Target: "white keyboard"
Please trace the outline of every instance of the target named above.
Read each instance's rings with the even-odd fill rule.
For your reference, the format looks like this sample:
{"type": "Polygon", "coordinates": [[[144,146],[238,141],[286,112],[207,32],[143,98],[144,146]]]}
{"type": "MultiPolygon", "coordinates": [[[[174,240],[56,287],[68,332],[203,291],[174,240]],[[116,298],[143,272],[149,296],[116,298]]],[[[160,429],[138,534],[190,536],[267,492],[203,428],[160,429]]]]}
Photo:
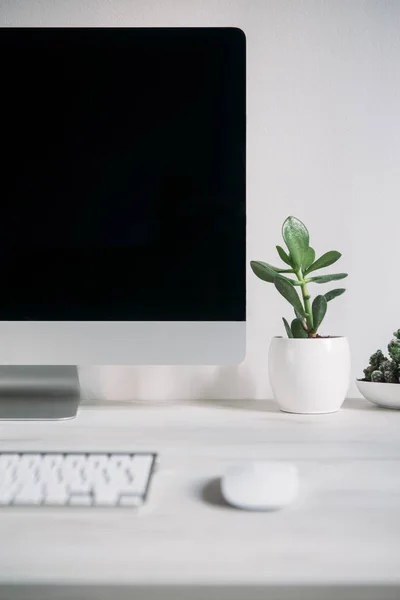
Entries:
{"type": "Polygon", "coordinates": [[[23,453],[0,452],[0,506],[69,506],[136,507],[142,505],[146,500],[157,456],[151,453],[23,453]]]}

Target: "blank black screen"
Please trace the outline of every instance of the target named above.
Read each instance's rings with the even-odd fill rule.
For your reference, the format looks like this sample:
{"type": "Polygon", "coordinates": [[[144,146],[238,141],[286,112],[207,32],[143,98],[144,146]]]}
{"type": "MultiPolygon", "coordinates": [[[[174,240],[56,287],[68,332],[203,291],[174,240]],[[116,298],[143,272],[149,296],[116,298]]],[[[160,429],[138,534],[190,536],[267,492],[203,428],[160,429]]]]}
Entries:
{"type": "Polygon", "coordinates": [[[64,28],[4,28],[0,30],[1,72],[1,178],[0,245],[2,268],[0,299],[0,320],[216,320],[245,321],[245,133],[246,127],[245,40],[242,31],[229,28],[198,29],[64,28]]]}

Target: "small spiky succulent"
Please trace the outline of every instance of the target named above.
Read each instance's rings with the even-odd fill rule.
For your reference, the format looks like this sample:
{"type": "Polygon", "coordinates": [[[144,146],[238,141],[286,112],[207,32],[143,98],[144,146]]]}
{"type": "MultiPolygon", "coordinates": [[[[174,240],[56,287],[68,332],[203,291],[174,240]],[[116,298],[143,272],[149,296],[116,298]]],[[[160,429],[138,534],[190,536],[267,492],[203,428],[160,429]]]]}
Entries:
{"type": "Polygon", "coordinates": [[[364,381],[371,381],[372,379],[372,373],[376,371],[374,367],[372,365],[368,365],[363,371],[364,375],[364,381]]]}
{"type": "Polygon", "coordinates": [[[384,377],[384,382],[389,383],[398,383],[398,375],[397,377],[398,369],[398,365],[394,361],[387,359],[382,362],[380,366],[380,370],[384,377]]]}
{"type": "Polygon", "coordinates": [[[385,356],[381,350],[378,350],[370,357],[369,364],[364,370],[364,381],[379,383],[400,383],[400,329],[393,333],[394,337],[390,342],[388,346],[389,358],[385,356]]]}
{"type": "Polygon", "coordinates": [[[393,333],[394,337],[391,341],[388,346],[388,351],[391,358],[395,362],[400,365],[400,329],[393,333]]]}
{"type": "Polygon", "coordinates": [[[384,374],[379,370],[374,370],[371,374],[371,382],[384,382],[384,374]]]}
{"type": "Polygon", "coordinates": [[[386,360],[384,355],[382,351],[381,350],[377,350],[370,358],[370,365],[376,369],[379,369],[382,363],[386,360]]]}

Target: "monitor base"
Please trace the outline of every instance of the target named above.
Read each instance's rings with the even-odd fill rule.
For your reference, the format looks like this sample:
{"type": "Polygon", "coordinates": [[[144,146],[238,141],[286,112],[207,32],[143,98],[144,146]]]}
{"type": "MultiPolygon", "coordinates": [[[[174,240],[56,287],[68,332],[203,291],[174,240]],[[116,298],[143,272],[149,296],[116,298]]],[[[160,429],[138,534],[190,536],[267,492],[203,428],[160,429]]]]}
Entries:
{"type": "Polygon", "coordinates": [[[80,401],[80,387],[77,366],[0,366],[0,420],[57,420],[75,418],[80,401]]]}

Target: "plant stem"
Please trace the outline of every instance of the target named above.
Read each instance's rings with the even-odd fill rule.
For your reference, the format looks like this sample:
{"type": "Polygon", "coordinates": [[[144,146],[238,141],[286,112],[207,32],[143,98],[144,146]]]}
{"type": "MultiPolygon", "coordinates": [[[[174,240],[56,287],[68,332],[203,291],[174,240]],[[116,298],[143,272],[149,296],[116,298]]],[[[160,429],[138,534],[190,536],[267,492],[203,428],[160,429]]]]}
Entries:
{"type": "Polygon", "coordinates": [[[302,296],[304,305],[305,312],[307,313],[307,317],[306,321],[309,332],[309,336],[315,337],[315,333],[312,333],[313,327],[313,318],[309,292],[308,291],[306,282],[302,274],[301,270],[296,271],[296,275],[301,285],[302,296]]]}
{"type": "Polygon", "coordinates": [[[307,323],[309,327],[310,332],[312,331],[313,327],[313,318],[311,305],[309,292],[308,291],[306,283],[302,283],[301,287],[304,304],[305,310],[308,316],[307,321],[307,323]]]}

